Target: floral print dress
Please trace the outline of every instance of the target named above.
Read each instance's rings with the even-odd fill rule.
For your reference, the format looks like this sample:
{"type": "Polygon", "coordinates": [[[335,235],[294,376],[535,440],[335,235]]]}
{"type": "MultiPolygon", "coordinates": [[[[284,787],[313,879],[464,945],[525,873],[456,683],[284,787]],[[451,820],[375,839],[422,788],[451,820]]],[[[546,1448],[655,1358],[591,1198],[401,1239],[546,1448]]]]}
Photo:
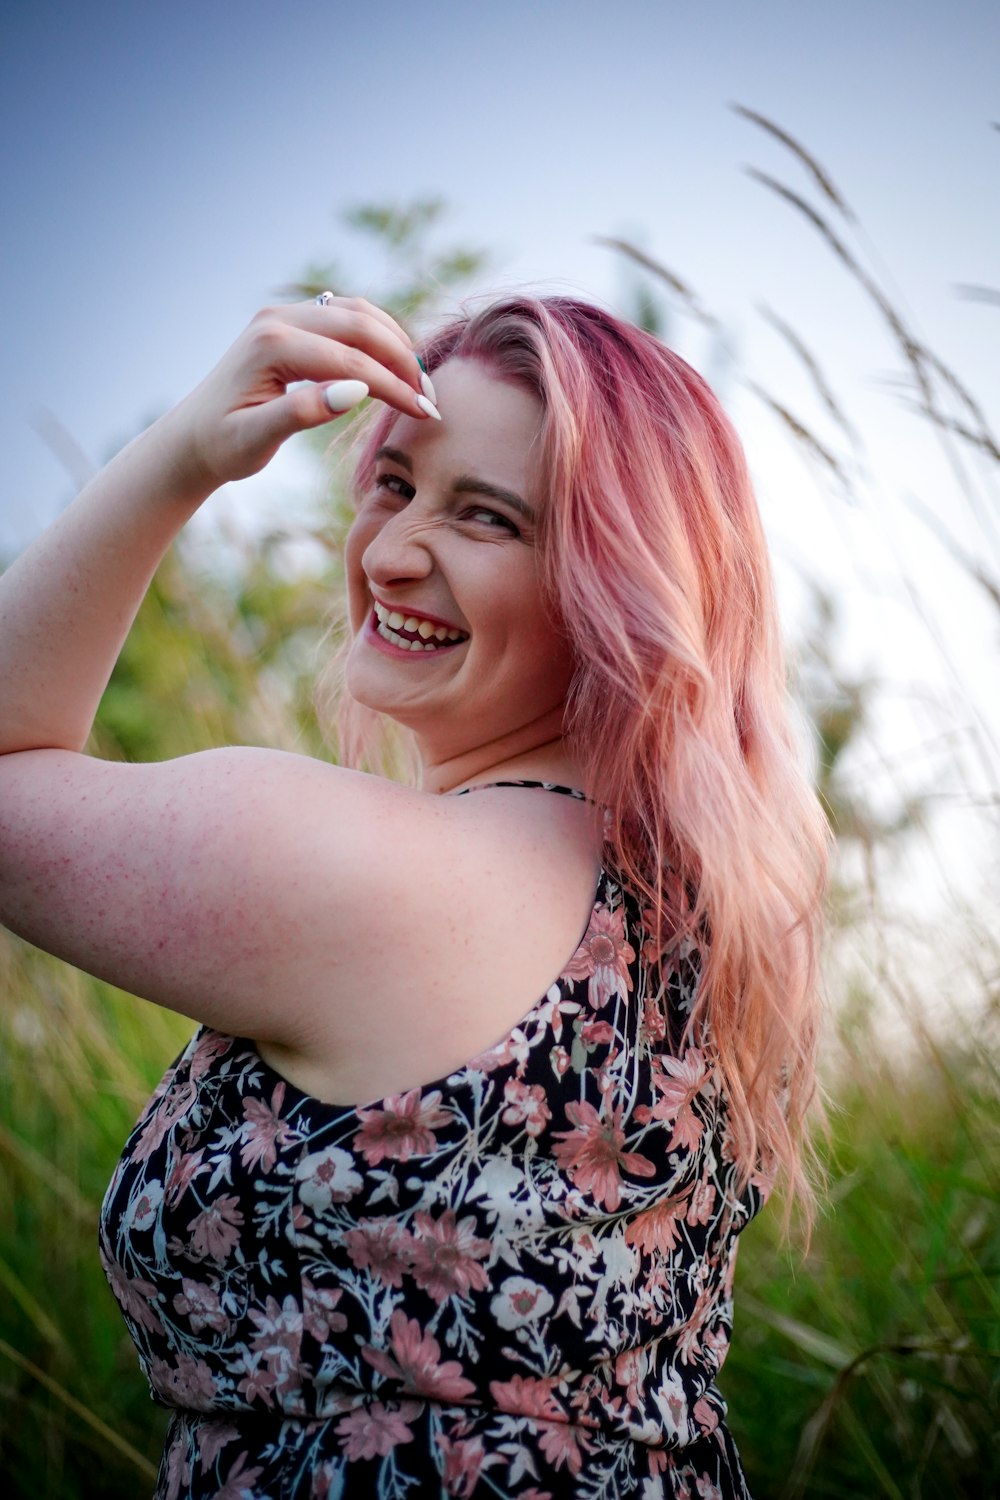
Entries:
{"type": "MultiPolygon", "coordinates": [[[[130,1136],[104,1201],[100,1233],[101,1258],[156,1399],[173,1410],[155,1500],[420,1500],[426,1496],[560,1500],[748,1499],[715,1380],[730,1341],[735,1238],[761,1206],[767,1188],[757,1176],[741,1189],[727,1129],[726,1101],[708,1038],[678,1043],[699,982],[699,954],[689,945],[656,955],[637,903],[607,869],[602,872],[586,934],[563,973],[504,1039],[440,1081],[360,1107],[327,1104],[300,1091],[261,1060],[252,1042],[201,1027],[161,1082],[130,1136]]],[[[574,797],[571,788],[519,782],[574,797]]]]}

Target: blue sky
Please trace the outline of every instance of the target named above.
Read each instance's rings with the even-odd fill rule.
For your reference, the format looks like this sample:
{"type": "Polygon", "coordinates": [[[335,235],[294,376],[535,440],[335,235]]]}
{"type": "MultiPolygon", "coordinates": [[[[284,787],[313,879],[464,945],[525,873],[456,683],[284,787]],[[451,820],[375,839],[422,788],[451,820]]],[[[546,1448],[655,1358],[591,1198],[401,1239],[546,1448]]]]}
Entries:
{"type": "MultiPolygon", "coordinates": [[[[859,353],[873,375],[886,355],[875,330],[855,331],[856,298],[830,292],[839,277],[804,226],[740,171],[746,160],[807,185],[781,150],[726,107],[735,99],[766,112],[806,142],[845,189],[931,336],[945,338],[962,368],[988,371],[1000,319],[954,297],[952,283],[997,281],[1000,137],[988,124],[999,115],[1000,8],[990,3],[702,3],[529,3],[292,3],[54,4],[47,0],[6,0],[0,34],[4,228],[0,285],[3,449],[8,473],[0,508],[0,550],[21,544],[67,496],[65,477],[28,422],[36,407],[47,406],[95,459],[202,375],[256,307],[312,257],[338,253],[364,291],[369,270],[336,223],[345,205],[441,193],[452,206],[452,237],[494,250],[493,284],[554,282],[614,302],[626,283],[619,263],[591,241],[595,234],[629,232],[696,284],[745,349],[756,300],[770,300],[839,366],[859,353]]],[[[673,332],[700,353],[683,321],[673,332]]]]}
{"type": "MultiPolygon", "coordinates": [[[[46,409],[91,460],[99,460],[202,377],[253,312],[311,260],[335,257],[366,293],[380,275],[337,222],[348,205],[442,195],[452,207],[442,239],[493,251],[487,287],[555,286],[626,306],[631,276],[594,235],[629,234],[691,282],[724,323],[734,360],[727,373],[696,324],[674,315],[670,341],[720,383],[749,449],[789,611],[794,605],[796,568],[826,579],[845,600],[845,653],[894,682],[946,682],[906,603],[911,583],[977,681],[994,668],[995,627],[905,508],[912,493],[955,527],[971,551],[984,545],[947,472],[885,383],[899,364],[879,323],[809,228],[741,170],[748,161],[817,199],[801,166],[729,107],[735,100],[766,113],[810,146],[856,208],[876,257],[925,338],[961,371],[997,420],[999,310],[959,299],[956,283],[1000,285],[1000,6],[989,0],[793,3],[506,0],[495,7],[445,0],[410,3],[134,3],[51,4],[51,0],[6,0],[0,22],[3,240],[0,244],[0,423],[6,474],[0,502],[0,555],[15,552],[67,501],[73,486],[32,423],[46,409]],[[819,494],[814,479],[736,378],[747,370],[828,434],[801,369],[755,310],[766,301],[816,348],[868,442],[878,495],[858,512],[819,494]]],[[[281,509],[302,473],[291,460],[221,506],[281,509]]]]}

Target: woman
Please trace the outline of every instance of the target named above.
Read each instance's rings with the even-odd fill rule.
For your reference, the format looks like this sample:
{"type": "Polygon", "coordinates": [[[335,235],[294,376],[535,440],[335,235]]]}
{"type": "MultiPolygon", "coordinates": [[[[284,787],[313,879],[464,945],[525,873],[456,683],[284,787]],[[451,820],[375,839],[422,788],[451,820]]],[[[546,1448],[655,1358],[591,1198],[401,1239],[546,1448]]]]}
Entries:
{"type": "Polygon", "coordinates": [[[746,1488],[714,1379],[728,1347],[735,1241],[780,1171],[807,1205],[802,1122],[812,1089],[816,952],[826,856],[826,825],[792,751],[766,549],[738,440],[703,380],[655,339],[580,301],[516,298],[449,325],[417,355],[403,329],[369,303],[324,297],[260,314],[202,386],[125,450],[4,578],[0,592],[0,912],[13,929],[76,964],[203,1023],[130,1136],[103,1209],[101,1255],[156,1397],[174,1408],[157,1496],[745,1496],[746,1488]],[[358,468],[356,517],[345,546],[352,636],[344,664],[344,743],[358,756],[387,718],[403,728],[421,768],[416,788],[287,754],[232,747],[152,766],[104,764],[81,753],[116,655],[159,558],[182,524],[220,484],[260,470],[290,433],[322,423],[370,393],[378,402],[358,468]]]}

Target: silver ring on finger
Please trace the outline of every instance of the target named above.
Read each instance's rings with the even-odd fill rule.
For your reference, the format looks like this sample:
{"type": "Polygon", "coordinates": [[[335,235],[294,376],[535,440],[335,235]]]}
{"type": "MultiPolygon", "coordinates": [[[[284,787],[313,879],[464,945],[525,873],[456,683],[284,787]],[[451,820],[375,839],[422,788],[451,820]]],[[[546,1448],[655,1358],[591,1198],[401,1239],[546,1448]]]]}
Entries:
{"type": "Polygon", "coordinates": [[[316,296],[314,300],[317,306],[329,306],[334,300],[334,295],[331,291],[327,290],[316,296]]]}

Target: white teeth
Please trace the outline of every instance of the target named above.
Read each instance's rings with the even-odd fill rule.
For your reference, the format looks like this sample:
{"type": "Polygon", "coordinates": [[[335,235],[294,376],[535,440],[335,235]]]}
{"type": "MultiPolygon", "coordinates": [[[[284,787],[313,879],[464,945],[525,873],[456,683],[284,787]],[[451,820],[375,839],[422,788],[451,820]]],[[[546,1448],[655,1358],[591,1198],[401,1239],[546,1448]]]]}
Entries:
{"type": "Polygon", "coordinates": [[[377,628],[377,633],[383,638],[400,648],[405,650],[422,652],[437,650],[437,646],[419,641],[411,641],[397,633],[384,622],[380,622],[377,628]]]}
{"type": "Polygon", "coordinates": [[[467,639],[465,633],[442,625],[435,625],[431,620],[390,609],[374,600],[374,612],[378,622],[377,633],[402,649],[432,651],[437,649],[436,643],[456,643],[467,639]],[[411,640],[398,634],[400,630],[419,635],[420,639],[411,640]]]}

